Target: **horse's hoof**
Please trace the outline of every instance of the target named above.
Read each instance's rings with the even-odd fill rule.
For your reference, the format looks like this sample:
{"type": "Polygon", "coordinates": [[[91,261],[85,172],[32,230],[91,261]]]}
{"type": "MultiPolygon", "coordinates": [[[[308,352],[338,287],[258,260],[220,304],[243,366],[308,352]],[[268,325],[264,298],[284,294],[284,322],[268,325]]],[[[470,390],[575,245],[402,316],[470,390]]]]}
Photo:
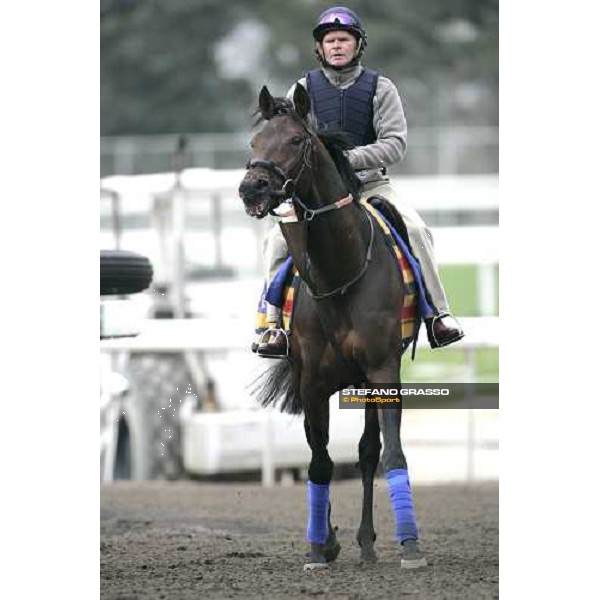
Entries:
{"type": "Polygon", "coordinates": [[[304,571],[328,568],[330,562],[336,558],[339,553],[339,544],[335,538],[331,539],[328,539],[329,544],[321,544],[311,543],[310,551],[308,555],[308,560],[304,567],[304,571]]]}
{"type": "Polygon", "coordinates": [[[402,545],[401,564],[401,568],[406,569],[415,569],[427,567],[427,561],[423,553],[420,548],[417,540],[411,540],[406,540],[402,545]]]}
{"type": "Polygon", "coordinates": [[[378,558],[376,551],[372,547],[368,548],[362,547],[361,546],[360,557],[361,562],[373,563],[377,562],[378,558]]]}
{"type": "Polygon", "coordinates": [[[336,539],[334,545],[330,546],[325,548],[324,553],[325,558],[328,563],[335,561],[339,554],[341,550],[341,546],[336,539]]]}
{"type": "Polygon", "coordinates": [[[326,561],[325,563],[319,562],[312,562],[304,565],[303,570],[306,571],[328,569],[329,565],[326,561]]]}

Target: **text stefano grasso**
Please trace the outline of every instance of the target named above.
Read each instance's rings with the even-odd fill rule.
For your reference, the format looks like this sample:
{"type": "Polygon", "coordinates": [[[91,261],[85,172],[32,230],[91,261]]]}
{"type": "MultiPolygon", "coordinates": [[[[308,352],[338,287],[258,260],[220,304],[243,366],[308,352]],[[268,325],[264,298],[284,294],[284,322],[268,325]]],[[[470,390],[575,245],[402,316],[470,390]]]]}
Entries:
{"type": "Polygon", "coordinates": [[[353,395],[358,396],[375,396],[422,395],[449,395],[450,391],[448,388],[425,388],[421,389],[375,388],[371,389],[369,388],[361,389],[349,388],[341,391],[341,396],[349,396],[353,395]]]}

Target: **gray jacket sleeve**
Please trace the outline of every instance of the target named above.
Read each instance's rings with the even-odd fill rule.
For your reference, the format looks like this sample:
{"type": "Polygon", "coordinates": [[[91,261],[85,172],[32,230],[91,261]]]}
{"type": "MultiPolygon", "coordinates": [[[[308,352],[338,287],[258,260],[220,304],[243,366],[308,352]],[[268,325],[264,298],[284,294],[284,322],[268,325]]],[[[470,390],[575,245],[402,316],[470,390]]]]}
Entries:
{"type": "Polygon", "coordinates": [[[348,152],[350,163],[355,170],[378,168],[383,165],[389,166],[401,161],[405,156],[407,145],[407,125],[401,100],[396,87],[387,77],[379,76],[376,92],[373,102],[373,124],[377,139],[373,144],[355,147],[348,152]]]}

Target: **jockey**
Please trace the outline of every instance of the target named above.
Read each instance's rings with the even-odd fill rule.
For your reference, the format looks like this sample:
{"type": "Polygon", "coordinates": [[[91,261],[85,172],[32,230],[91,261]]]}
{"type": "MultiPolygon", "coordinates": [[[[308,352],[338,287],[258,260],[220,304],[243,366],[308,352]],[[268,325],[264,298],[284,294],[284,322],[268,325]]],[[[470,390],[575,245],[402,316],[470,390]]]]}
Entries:
{"type": "MultiPolygon", "coordinates": [[[[412,206],[392,189],[385,168],[402,160],[406,152],[407,125],[401,100],[396,86],[387,78],[362,66],[360,60],[367,45],[367,36],[355,12],[345,7],[332,7],[321,14],[313,31],[316,55],[321,68],[310,71],[297,82],[307,89],[311,98],[311,110],[320,129],[342,129],[349,135],[355,147],[347,151],[347,156],[361,183],[361,201],[375,194],[384,197],[394,205],[404,219],[413,251],[420,264],[425,285],[435,309],[432,314],[424,315],[429,342],[432,348],[446,346],[462,338],[464,334],[458,322],[451,314],[434,258],[431,232],[412,206]]],[[[287,355],[288,342],[285,332],[277,327],[280,309],[267,304],[267,318],[270,328],[257,346],[259,356],[282,357],[287,355]]],[[[288,254],[288,249],[280,228],[278,224],[268,233],[264,244],[267,288],[288,254]]],[[[295,216],[290,216],[290,204],[284,204],[281,208],[288,212],[280,213],[284,220],[294,220],[295,216]]],[[[295,83],[286,95],[293,99],[295,83]]]]}

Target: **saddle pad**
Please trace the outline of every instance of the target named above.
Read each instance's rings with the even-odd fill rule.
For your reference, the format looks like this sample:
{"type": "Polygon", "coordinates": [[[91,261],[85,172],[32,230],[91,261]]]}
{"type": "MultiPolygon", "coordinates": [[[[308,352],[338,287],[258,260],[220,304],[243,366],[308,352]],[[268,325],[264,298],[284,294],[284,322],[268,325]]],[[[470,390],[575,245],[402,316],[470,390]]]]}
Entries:
{"type": "Polygon", "coordinates": [[[404,285],[404,298],[403,305],[399,307],[400,315],[400,334],[402,342],[402,349],[406,349],[413,339],[420,324],[421,319],[418,310],[418,288],[415,281],[413,270],[406,256],[407,250],[401,248],[392,232],[393,230],[377,210],[366,202],[360,201],[364,208],[373,216],[385,235],[387,244],[396,260],[396,263],[401,274],[404,285]]]}
{"type": "MultiPolygon", "coordinates": [[[[298,272],[294,269],[290,259],[281,265],[280,270],[281,274],[286,275],[282,279],[283,282],[278,293],[280,298],[279,302],[274,305],[279,305],[282,309],[281,316],[282,322],[276,325],[288,331],[291,330],[291,324],[293,309],[293,302],[295,294],[301,281],[298,272]]],[[[261,334],[269,328],[266,312],[266,297],[275,295],[273,291],[273,285],[271,285],[270,293],[267,294],[266,284],[264,284],[257,311],[256,326],[255,330],[257,334],[261,334]]]]}

